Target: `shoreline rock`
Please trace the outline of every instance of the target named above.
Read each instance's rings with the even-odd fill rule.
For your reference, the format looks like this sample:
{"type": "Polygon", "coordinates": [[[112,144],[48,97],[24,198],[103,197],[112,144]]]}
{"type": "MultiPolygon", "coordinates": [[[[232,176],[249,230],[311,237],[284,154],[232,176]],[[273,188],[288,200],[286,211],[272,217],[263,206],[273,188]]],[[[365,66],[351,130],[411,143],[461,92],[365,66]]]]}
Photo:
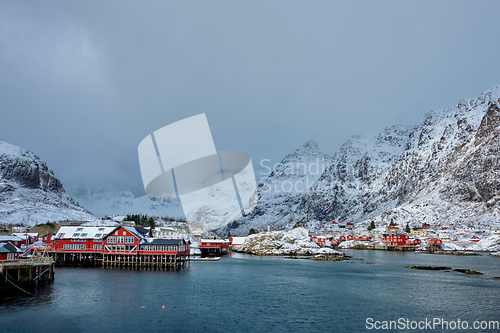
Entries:
{"type": "Polygon", "coordinates": [[[453,269],[453,271],[460,272],[465,274],[478,275],[483,275],[483,273],[476,271],[468,269],[453,269]]]}
{"type": "Polygon", "coordinates": [[[412,265],[404,267],[407,268],[412,269],[427,270],[449,270],[453,269],[451,267],[439,266],[423,266],[412,265]]]}

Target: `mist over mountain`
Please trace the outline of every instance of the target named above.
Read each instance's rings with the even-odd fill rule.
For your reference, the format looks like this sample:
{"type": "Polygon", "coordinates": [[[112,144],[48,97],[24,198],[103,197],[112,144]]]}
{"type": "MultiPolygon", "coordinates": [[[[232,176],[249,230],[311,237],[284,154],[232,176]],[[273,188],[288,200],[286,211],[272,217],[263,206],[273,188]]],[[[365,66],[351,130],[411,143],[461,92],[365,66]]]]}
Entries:
{"type": "Polygon", "coordinates": [[[184,214],[179,199],[167,199],[150,197],[147,195],[137,197],[130,191],[126,191],[112,190],[105,188],[98,190],[89,190],[84,187],[80,187],[70,192],[74,199],[80,203],[84,207],[99,217],[117,215],[138,214],[161,217],[184,218],[184,214]]]}

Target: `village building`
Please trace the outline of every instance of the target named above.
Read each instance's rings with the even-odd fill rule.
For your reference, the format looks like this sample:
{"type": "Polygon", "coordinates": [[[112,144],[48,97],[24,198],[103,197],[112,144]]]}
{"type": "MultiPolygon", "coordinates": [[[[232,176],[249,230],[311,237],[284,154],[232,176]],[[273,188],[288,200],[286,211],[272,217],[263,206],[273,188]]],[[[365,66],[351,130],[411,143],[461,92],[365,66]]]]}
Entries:
{"type": "Polygon", "coordinates": [[[315,243],[321,247],[327,246],[326,245],[326,236],[313,236],[315,237],[311,237],[310,240],[311,241],[315,243]]]}
{"type": "Polygon", "coordinates": [[[171,227],[156,227],[152,232],[154,236],[154,237],[161,238],[171,238],[175,236],[179,231],[175,228],[171,227]]]}
{"type": "Polygon", "coordinates": [[[417,238],[413,238],[415,239],[407,239],[406,244],[406,246],[417,246],[421,244],[421,240],[417,238]]]}
{"type": "Polygon", "coordinates": [[[39,239],[39,234],[37,233],[26,232],[24,233],[13,233],[12,235],[16,236],[22,239],[23,240],[22,244],[25,245],[27,244],[30,245],[38,241],[39,239]]]}
{"type": "Polygon", "coordinates": [[[12,231],[15,233],[22,233],[27,232],[25,231],[29,228],[28,227],[22,224],[18,224],[12,227],[12,231]]]}
{"type": "Polygon", "coordinates": [[[400,234],[400,230],[399,227],[395,226],[389,226],[391,225],[387,226],[386,227],[386,234],[389,235],[398,235],[400,234]]]}
{"type": "Polygon", "coordinates": [[[421,227],[422,229],[426,230],[430,229],[430,224],[426,223],[423,223],[421,227]]]}
{"type": "Polygon", "coordinates": [[[18,256],[24,252],[17,247],[8,242],[0,242],[0,264],[5,263],[17,261],[16,260],[20,257],[18,256]]]}
{"type": "Polygon", "coordinates": [[[443,243],[443,241],[441,239],[437,238],[431,238],[433,239],[429,239],[428,242],[429,245],[442,245],[443,243]]]}
{"type": "Polygon", "coordinates": [[[21,246],[23,243],[23,239],[20,238],[20,237],[12,235],[0,235],[0,242],[6,242],[10,243],[18,248],[21,248],[21,246]]]}
{"type": "Polygon", "coordinates": [[[351,230],[354,228],[354,223],[352,222],[347,222],[345,228],[351,230]]]}
{"type": "Polygon", "coordinates": [[[475,242],[479,242],[480,240],[481,239],[477,236],[474,236],[470,238],[469,241],[475,242]]]}
{"type": "Polygon", "coordinates": [[[425,229],[419,228],[411,228],[410,235],[414,236],[417,235],[425,235],[426,231],[425,229]]]}
{"type": "Polygon", "coordinates": [[[389,246],[406,246],[408,237],[406,234],[386,234],[388,235],[384,235],[383,243],[389,246]]]}
{"type": "Polygon", "coordinates": [[[245,241],[247,237],[231,237],[228,239],[231,246],[238,246],[242,245],[245,241]]]}
{"type": "Polygon", "coordinates": [[[182,239],[157,239],[149,237],[151,230],[146,228],[124,226],[112,227],[81,227],[62,226],[54,238],[54,247],[48,251],[54,254],[59,261],[75,260],[75,254],[80,261],[90,262],[95,264],[99,261],[103,265],[122,265],[134,267],[163,267],[185,261],[190,251],[190,243],[182,239]]]}
{"type": "Polygon", "coordinates": [[[217,257],[221,256],[227,252],[230,243],[229,240],[215,239],[201,239],[200,242],[199,248],[201,252],[201,257],[217,256],[217,257]]]}
{"type": "Polygon", "coordinates": [[[432,251],[437,250],[441,250],[442,248],[443,241],[441,239],[437,238],[432,238],[428,240],[428,244],[427,249],[432,251]]]}

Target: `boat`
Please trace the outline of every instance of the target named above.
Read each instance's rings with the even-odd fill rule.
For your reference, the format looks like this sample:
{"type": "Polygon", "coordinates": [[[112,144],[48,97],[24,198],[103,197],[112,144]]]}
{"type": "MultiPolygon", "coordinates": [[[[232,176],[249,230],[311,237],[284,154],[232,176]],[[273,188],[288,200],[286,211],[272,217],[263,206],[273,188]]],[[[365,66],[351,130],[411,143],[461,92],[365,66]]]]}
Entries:
{"type": "Polygon", "coordinates": [[[191,260],[189,261],[219,261],[220,259],[220,257],[204,257],[206,258],[198,257],[193,257],[189,259],[191,260]]]}

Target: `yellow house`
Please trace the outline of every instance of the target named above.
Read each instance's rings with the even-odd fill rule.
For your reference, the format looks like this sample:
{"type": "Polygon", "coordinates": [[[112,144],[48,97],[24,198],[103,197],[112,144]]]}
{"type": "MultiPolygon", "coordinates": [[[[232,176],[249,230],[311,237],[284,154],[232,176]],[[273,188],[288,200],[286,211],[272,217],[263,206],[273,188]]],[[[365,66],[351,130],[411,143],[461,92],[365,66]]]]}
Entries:
{"type": "Polygon", "coordinates": [[[425,235],[426,231],[424,229],[420,228],[411,228],[410,236],[411,235],[425,235]]]}

